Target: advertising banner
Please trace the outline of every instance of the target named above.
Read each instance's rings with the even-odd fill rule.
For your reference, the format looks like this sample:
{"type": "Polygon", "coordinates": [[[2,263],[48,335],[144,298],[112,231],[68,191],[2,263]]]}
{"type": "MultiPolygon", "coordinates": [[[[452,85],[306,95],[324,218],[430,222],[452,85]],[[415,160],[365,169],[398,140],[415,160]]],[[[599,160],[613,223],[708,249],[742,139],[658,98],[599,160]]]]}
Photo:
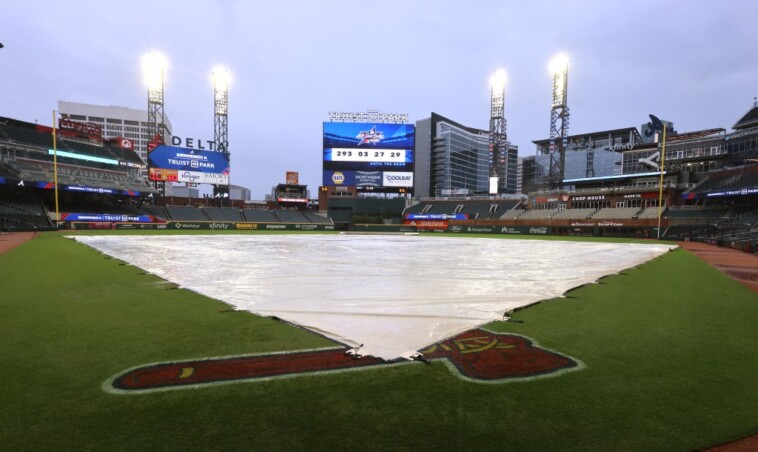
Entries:
{"type": "Polygon", "coordinates": [[[383,172],[383,186],[388,187],[413,187],[413,172],[383,172]]]}
{"type": "Polygon", "coordinates": [[[411,124],[324,122],[323,127],[323,166],[325,186],[354,186],[361,190],[382,190],[386,192],[400,192],[413,186],[414,152],[415,142],[415,126],[411,124]]]}
{"type": "Polygon", "coordinates": [[[492,233],[507,234],[530,235],[548,235],[552,233],[552,227],[513,226],[474,226],[452,225],[447,228],[447,232],[460,233],[492,233]]]}
{"type": "Polygon", "coordinates": [[[180,182],[200,184],[204,184],[229,185],[229,174],[208,173],[192,171],[181,171],[177,173],[177,181],[180,182]]]}
{"type": "MultiPolygon", "coordinates": [[[[324,150],[335,148],[359,149],[391,149],[410,150],[414,149],[415,128],[414,124],[364,123],[338,122],[323,122],[323,146],[324,150]]],[[[412,163],[412,151],[410,156],[412,163]]]]}
{"type": "Polygon", "coordinates": [[[468,220],[468,214],[463,214],[459,213],[457,214],[409,214],[405,216],[407,220],[468,220]]]}
{"type": "MultiPolygon", "coordinates": [[[[69,191],[89,193],[107,194],[114,195],[118,195],[139,197],[141,192],[133,190],[123,190],[106,188],[85,186],[77,186],[67,185],[62,189],[69,191]]],[[[54,188],[53,184],[45,184],[47,186],[39,188],[48,188],[49,185],[49,188],[54,188]]]]}
{"type": "Polygon", "coordinates": [[[151,180],[157,180],[187,182],[199,182],[195,180],[179,180],[180,176],[183,172],[194,173],[200,173],[217,176],[215,181],[210,183],[228,185],[228,179],[230,170],[228,154],[219,152],[170,146],[162,144],[148,152],[148,166],[151,170],[149,176],[151,180]],[[171,170],[177,171],[176,180],[172,180],[175,174],[155,171],[152,169],[171,170]]]}
{"type": "Polygon", "coordinates": [[[355,186],[355,171],[334,171],[325,170],[323,173],[323,186],[355,186]]]}
{"type": "Polygon", "coordinates": [[[382,172],[378,171],[356,171],[354,174],[355,186],[360,187],[370,186],[377,187],[381,187],[383,183],[383,179],[382,172]]]}
{"type": "Polygon", "coordinates": [[[151,217],[144,215],[124,215],[102,214],[80,213],[71,213],[63,212],[61,215],[61,220],[73,222],[75,221],[80,222],[126,222],[151,223],[154,221],[151,217]]]}

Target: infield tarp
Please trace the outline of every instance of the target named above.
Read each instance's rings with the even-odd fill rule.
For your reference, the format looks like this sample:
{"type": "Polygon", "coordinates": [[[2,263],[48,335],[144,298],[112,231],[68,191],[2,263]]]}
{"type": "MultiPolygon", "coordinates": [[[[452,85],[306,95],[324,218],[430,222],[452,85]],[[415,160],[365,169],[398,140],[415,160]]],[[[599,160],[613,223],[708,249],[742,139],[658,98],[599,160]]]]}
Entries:
{"type": "Polygon", "coordinates": [[[630,244],[410,236],[270,235],[250,236],[215,235],[207,236],[75,236],[76,240],[195,292],[223,301],[235,307],[265,316],[275,316],[353,346],[363,345],[359,353],[389,359],[410,356],[426,346],[494,320],[501,320],[505,312],[542,300],[558,297],[573,288],[645,262],[670,250],[674,246],[654,244],[630,244]]]}

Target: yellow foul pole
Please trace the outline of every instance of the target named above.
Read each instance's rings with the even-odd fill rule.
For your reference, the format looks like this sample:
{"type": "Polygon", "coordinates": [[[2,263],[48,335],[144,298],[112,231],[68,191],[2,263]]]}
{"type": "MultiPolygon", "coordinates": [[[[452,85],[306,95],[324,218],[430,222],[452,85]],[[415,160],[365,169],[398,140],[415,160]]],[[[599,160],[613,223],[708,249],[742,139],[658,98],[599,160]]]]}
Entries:
{"type": "Polygon", "coordinates": [[[57,141],[56,118],[56,112],[54,109],[52,113],[53,117],[53,144],[54,166],[54,181],[55,203],[55,224],[57,230],[60,217],[59,212],[58,183],[57,160],[57,141]]]}
{"type": "Polygon", "coordinates": [[[667,129],[665,122],[663,125],[662,152],[661,153],[660,178],[659,187],[658,220],[657,237],[660,240],[660,234],[663,197],[664,168],[665,162],[666,129],[667,129]]]}

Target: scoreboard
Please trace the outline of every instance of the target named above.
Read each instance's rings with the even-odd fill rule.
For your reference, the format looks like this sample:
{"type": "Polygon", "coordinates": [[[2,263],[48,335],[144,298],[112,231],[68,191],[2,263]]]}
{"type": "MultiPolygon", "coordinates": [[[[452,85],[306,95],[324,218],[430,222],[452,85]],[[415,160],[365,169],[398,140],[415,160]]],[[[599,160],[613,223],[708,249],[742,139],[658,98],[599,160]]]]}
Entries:
{"type": "Polygon", "coordinates": [[[395,192],[406,191],[413,186],[414,153],[415,141],[415,126],[411,124],[324,122],[323,127],[323,186],[353,186],[360,191],[372,191],[395,192]]]}

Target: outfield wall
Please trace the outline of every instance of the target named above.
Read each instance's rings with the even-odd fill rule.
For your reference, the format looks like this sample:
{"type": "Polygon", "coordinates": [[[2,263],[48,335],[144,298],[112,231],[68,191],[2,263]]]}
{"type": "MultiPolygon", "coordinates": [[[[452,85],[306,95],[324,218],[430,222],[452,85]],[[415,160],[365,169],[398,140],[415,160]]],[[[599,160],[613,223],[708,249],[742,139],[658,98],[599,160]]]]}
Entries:
{"type": "MultiPolygon", "coordinates": [[[[506,235],[532,235],[545,236],[550,235],[603,237],[608,236],[648,238],[656,237],[656,228],[647,226],[626,226],[622,224],[606,225],[584,225],[556,226],[532,225],[511,225],[467,224],[463,222],[450,222],[450,224],[433,230],[437,232],[459,234],[472,233],[506,235]]],[[[71,222],[70,228],[76,230],[208,230],[233,231],[335,231],[335,225],[304,223],[273,223],[227,222],[173,221],[165,223],[121,223],[99,222],[71,222]]],[[[367,232],[386,233],[431,231],[413,224],[355,224],[353,230],[357,232],[367,232]]]]}
{"type": "Polygon", "coordinates": [[[95,222],[74,222],[70,224],[71,229],[98,230],[106,229],[109,230],[191,230],[266,231],[276,230],[289,231],[334,231],[334,225],[324,224],[302,223],[264,223],[242,222],[207,222],[185,221],[176,221],[178,222],[156,223],[117,223],[95,222]]]}

